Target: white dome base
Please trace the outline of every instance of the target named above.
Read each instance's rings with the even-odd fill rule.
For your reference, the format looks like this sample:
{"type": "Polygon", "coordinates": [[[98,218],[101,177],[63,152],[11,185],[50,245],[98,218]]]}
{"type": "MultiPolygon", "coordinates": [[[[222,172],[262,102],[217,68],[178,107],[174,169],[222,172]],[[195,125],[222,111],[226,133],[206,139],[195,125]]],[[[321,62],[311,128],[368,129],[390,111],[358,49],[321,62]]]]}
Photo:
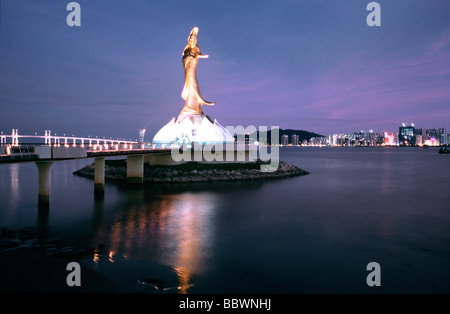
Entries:
{"type": "Polygon", "coordinates": [[[152,141],[153,144],[188,144],[195,142],[205,144],[213,144],[234,142],[234,139],[228,130],[218,123],[217,120],[212,121],[208,116],[199,114],[182,114],[184,115],[179,115],[177,119],[174,118],[157,132],[152,141]]]}

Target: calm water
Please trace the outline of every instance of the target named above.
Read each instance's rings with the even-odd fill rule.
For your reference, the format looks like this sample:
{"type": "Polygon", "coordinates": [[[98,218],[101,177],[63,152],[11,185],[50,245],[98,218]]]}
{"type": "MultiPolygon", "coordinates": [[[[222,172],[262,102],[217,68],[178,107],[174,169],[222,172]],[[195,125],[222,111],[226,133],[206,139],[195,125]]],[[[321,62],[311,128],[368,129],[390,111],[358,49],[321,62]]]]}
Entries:
{"type": "Polygon", "coordinates": [[[30,228],[38,230],[41,237],[62,239],[79,247],[96,249],[92,255],[83,257],[82,265],[95,268],[134,292],[155,292],[153,285],[141,283],[150,278],[162,281],[167,292],[214,293],[449,293],[450,203],[450,155],[438,154],[437,149],[397,148],[282,148],[279,158],[309,171],[310,175],[260,183],[230,183],[175,185],[148,185],[132,187],[116,183],[106,183],[104,199],[94,198],[92,180],[71,175],[75,171],[93,160],[82,160],[54,163],[51,170],[50,209],[48,215],[39,215],[37,208],[37,167],[32,163],[0,165],[0,228],[15,230],[30,228]],[[381,287],[367,287],[368,262],[378,262],[381,267],[381,287]]]}

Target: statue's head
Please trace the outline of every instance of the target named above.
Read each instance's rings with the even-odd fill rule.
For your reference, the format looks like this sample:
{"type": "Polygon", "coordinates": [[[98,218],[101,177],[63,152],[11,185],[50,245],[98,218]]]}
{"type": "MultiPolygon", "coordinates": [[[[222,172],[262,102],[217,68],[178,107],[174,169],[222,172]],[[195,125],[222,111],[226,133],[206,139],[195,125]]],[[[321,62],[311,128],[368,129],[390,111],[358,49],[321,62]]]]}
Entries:
{"type": "Polygon", "coordinates": [[[192,47],[196,46],[197,42],[197,39],[198,27],[194,27],[191,31],[189,36],[188,38],[188,42],[191,47],[192,47]]]}

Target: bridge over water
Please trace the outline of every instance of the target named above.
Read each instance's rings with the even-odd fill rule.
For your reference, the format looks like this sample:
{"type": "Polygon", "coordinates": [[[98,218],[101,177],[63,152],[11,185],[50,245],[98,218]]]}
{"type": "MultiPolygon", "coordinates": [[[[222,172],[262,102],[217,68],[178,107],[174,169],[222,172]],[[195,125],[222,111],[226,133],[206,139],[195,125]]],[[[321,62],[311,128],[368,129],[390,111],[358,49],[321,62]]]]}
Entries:
{"type": "Polygon", "coordinates": [[[103,193],[105,181],[105,157],[127,156],[127,181],[131,183],[142,183],[144,175],[144,156],[149,155],[170,155],[171,147],[157,147],[148,143],[143,143],[135,141],[122,139],[89,138],[62,135],[64,136],[51,135],[51,132],[46,130],[44,136],[38,135],[19,135],[17,129],[13,129],[11,135],[0,134],[0,163],[34,162],[38,169],[39,179],[38,204],[39,208],[49,208],[50,181],[50,169],[54,161],[60,161],[76,159],[91,158],[95,158],[94,193],[103,193]],[[18,139],[27,140],[27,144],[20,144],[18,139]]]}
{"type": "Polygon", "coordinates": [[[18,130],[13,128],[11,135],[5,135],[0,131],[0,163],[34,162],[38,169],[39,180],[38,203],[39,208],[49,209],[50,181],[50,170],[53,162],[59,161],[88,158],[94,158],[94,193],[104,193],[105,177],[105,158],[120,156],[126,156],[127,173],[127,182],[132,183],[143,183],[144,175],[144,160],[153,164],[170,164],[179,163],[172,156],[172,149],[188,154],[186,159],[203,162],[210,162],[216,160],[220,162],[226,161],[253,162],[255,158],[248,144],[227,143],[225,148],[218,146],[210,150],[206,149],[204,156],[202,150],[209,145],[199,144],[183,150],[178,147],[151,144],[143,142],[143,138],[139,141],[120,139],[111,139],[99,138],[51,135],[50,131],[46,130],[44,136],[38,135],[19,135],[18,130]],[[27,139],[27,143],[22,143],[23,139],[27,139]],[[18,143],[20,138],[22,144],[18,143]]]}

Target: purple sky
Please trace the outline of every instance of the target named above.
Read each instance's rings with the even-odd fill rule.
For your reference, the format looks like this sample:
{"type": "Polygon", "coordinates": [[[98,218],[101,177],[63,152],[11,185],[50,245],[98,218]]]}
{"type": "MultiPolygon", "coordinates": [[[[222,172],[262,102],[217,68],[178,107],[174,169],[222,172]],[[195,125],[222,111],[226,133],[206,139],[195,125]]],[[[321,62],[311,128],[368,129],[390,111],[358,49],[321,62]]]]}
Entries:
{"type": "Polygon", "coordinates": [[[204,112],[224,125],[265,126],[308,130],[325,135],[372,129],[376,132],[397,131],[402,122],[414,122],[418,128],[450,127],[450,0],[401,0],[377,1],[381,6],[381,27],[369,27],[366,23],[368,1],[307,0],[191,1],[115,1],[111,0],[81,1],[81,27],[68,27],[66,21],[68,0],[2,0],[0,29],[0,131],[9,134],[16,127],[20,134],[52,132],[88,136],[137,138],[139,128],[147,128],[147,141],[173,117],[178,115],[184,105],[181,95],[184,79],[181,55],[192,27],[199,26],[198,43],[202,53],[211,55],[209,59],[200,59],[197,71],[200,88],[205,99],[216,102],[215,107],[203,107],[204,112]]]}

